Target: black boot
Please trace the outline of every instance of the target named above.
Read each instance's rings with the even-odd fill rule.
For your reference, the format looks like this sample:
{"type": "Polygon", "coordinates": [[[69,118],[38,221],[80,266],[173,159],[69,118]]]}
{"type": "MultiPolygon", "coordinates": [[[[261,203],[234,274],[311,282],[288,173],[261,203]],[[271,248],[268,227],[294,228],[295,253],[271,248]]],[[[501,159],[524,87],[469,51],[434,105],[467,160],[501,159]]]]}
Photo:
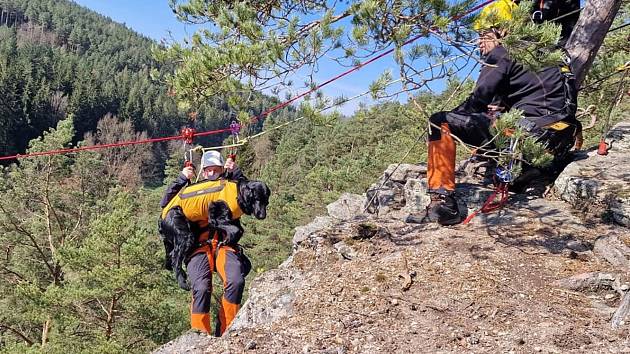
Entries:
{"type": "Polygon", "coordinates": [[[437,222],[441,225],[453,225],[461,223],[463,220],[463,216],[460,214],[457,201],[452,195],[445,195],[441,196],[442,202],[432,207],[431,213],[437,216],[437,222]]]}
{"type": "Polygon", "coordinates": [[[463,217],[459,211],[458,205],[457,201],[452,194],[447,195],[439,194],[431,194],[432,201],[423,212],[417,215],[408,215],[404,222],[411,223],[419,223],[417,224],[435,222],[445,226],[457,224],[463,222],[463,217]]]}

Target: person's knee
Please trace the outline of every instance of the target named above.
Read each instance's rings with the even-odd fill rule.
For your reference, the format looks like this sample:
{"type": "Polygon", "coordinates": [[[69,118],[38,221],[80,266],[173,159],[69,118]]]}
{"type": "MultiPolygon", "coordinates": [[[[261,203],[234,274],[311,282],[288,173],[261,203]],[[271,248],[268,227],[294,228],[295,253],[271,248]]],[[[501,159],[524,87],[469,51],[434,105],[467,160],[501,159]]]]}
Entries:
{"type": "Polygon", "coordinates": [[[429,121],[431,123],[429,139],[430,141],[441,140],[441,128],[442,124],[446,123],[446,112],[436,112],[430,116],[429,121]]]}
{"type": "Polygon", "coordinates": [[[437,126],[441,126],[441,124],[446,123],[446,112],[440,111],[442,112],[437,112],[431,115],[429,119],[429,121],[433,124],[437,126]]]}
{"type": "Polygon", "coordinates": [[[245,283],[245,278],[241,276],[239,276],[228,280],[226,284],[226,291],[230,290],[231,291],[236,291],[240,292],[244,289],[245,283]]]}
{"type": "Polygon", "coordinates": [[[239,277],[234,277],[228,280],[225,285],[224,297],[230,302],[238,305],[241,301],[243,292],[245,285],[245,279],[241,276],[237,276],[239,277]]]}
{"type": "Polygon", "coordinates": [[[208,293],[210,293],[212,289],[211,286],[210,281],[206,279],[202,280],[194,281],[192,283],[192,290],[194,295],[202,295],[208,293]]]}

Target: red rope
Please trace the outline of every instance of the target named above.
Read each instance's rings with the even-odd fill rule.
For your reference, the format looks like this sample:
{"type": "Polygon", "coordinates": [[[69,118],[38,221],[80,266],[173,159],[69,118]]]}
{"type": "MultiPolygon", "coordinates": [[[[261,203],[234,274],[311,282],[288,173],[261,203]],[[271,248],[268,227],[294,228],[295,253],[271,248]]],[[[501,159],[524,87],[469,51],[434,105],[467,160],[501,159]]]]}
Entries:
{"type": "MultiPolygon", "coordinates": [[[[161,142],[170,140],[187,139],[188,135],[183,134],[181,135],[135,141],[130,141],[108,144],[90,146],[86,147],[72,148],[54,150],[24,154],[19,154],[0,157],[0,161],[5,160],[25,158],[50,155],[71,153],[81,151],[85,151],[124,146],[140,144],[161,142]]],[[[387,55],[391,54],[397,48],[392,48],[364,62],[359,64],[348,70],[297,96],[273,107],[256,116],[250,117],[250,122],[254,123],[266,116],[289,105],[299,99],[329,84],[382,58],[387,55]]],[[[450,20],[455,21],[484,7],[497,0],[488,0],[460,14],[453,16],[450,20]]],[[[229,128],[204,132],[194,134],[195,137],[211,135],[226,132],[232,130],[229,128]]],[[[424,36],[424,34],[420,34],[404,42],[401,46],[409,44],[424,36]]]]}
{"type": "Polygon", "coordinates": [[[508,183],[500,183],[495,189],[494,191],[483,204],[482,207],[475,211],[464,220],[463,224],[468,224],[474,217],[480,213],[488,213],[498,209],[504,206],[508,199],[508,183]],[[495,202],[497,195],[501,195],[499,201],[495,202]]]}
{"type": "MultiPolygon", "coordinates": [[[[114,143],[89,146],[73,148],[60,149],[40,152],[36,152],[25,154],[19,154],[0,157],[0,160],[4,160],[45,156],[59,154],[67,154],[82,151],[86,151],[125,146],[149,143],[154,143],[174,140],[185,139],[187,135],[176,135],[178,136],[173,136],[132,141],[126,141],[114,143]]],[[[198,133],[195,133],[194,136],[204,136],[213,134],[217,134],[230,131],[230,127],[226,129],[221,129],[198,133]]]]}
{"type": "Polygon", "coordinates": [[[507,201],[508,197],[508,183],[500,183],[497,187],[495,191],[482,207],[480,212],[486,213],[491,212],[500,208],[504,206],[507,201]],[[500,195],[500,198],[498,202],[495,201],[497,195],[500,195]]]}

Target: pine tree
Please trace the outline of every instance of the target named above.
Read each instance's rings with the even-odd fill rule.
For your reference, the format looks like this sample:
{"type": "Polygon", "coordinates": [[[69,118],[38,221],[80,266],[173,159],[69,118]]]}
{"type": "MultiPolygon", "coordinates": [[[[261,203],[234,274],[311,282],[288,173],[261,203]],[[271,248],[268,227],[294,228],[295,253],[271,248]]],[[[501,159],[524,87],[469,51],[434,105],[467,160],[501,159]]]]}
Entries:
{"type": "MultiPolygon", "coordinates": [[[[83,219],[84,208],[90,198],[98,194],[98,190],[91,189],[99,183],[89,183],[84,179],[78,181],[82,190],[67,190],[72,173],[68,156],[53,156],[24,161],[19,167],[13,165],[4,171],[5,177],[2,181],[2,200],[0,210],[0,240],[3,248],[8,250],[7,255],[2,264],[2,282],[0,288],[3,294],[3,309],[0,319],[1,325],[13,329],[9,331],[17,336],[18,341],[30,345],[47,342],[54,314],[59,306],[52,295],[63,285],[66,275],[60,261],[59,250],[71,238],[76,237],[84,226],[83,219]]],[[[56,129],[52,130],[39,139],[31,142],[29,151],[34,152],[67,147],[73,136],[72,117],[60,122],[56,129]]]]}
{"type": "MultiPolygon", "coordinates": [[[[119,181],[105,178],[105,167],[96,153],[86,152],[72,156],[58,155],[37,157],[21,161],[20,166],[12,165],[3,171],[4,177],[0,183],[0,247],[7,252],[0,263],[0,349],[17,352],[42,349],[48,352],[144,352],[168,340],[187,327],[185,304],[188,297],[177,291],[169,273],[161,269],[162,247],[154,229],[158,196],[125,191],[118,187],[119,181]]],[[[74,135],[72,116],[59,122],[56,128],[30,143],[30,152],[45,151],[68,147],[74,135]]]]}

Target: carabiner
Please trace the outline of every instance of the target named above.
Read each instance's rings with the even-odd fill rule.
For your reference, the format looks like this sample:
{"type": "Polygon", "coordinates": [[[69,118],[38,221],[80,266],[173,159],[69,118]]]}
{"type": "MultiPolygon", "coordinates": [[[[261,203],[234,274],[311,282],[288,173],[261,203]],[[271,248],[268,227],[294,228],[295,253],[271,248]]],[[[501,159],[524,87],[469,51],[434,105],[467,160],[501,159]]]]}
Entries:
{"type": "Polygon", "coordinates": [[[540,21],[541,23],[543,20],[543,15],[542,11],[538,10],[533,12],[531,17],[534,22],[540,21]],[[538,19],[536,18],[539,17],[538,19]]]}

